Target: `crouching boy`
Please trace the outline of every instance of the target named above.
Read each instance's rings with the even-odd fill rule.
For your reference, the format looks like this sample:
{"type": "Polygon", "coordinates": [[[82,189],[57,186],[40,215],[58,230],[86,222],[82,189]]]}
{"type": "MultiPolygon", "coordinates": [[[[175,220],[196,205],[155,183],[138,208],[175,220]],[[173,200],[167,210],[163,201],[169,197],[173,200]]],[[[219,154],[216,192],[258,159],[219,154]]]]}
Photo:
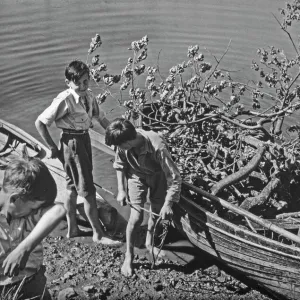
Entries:
{"type": "MultiPolygon", "coordinates": [[[[148,189],[149,191],[150,208],[152,212],[164,219],[172,218],[173,212],[172,207],[174,202],[179,202],[182,180],[178,168],[172,159],[166,143],[158,134],[152,131],[145,131],[141,129],[136,129],[130,121],[122,118],[118,118],[111,123],[106,130],[105,141],[108,146],[114,145],[117,146],[116,155],[114,165],[117,173],[118,193],[117,199],[120,205],[126,204],[127,193],[126,186],[127,180],[128,194],[131,206],[130,216],[126,230],[126,238],[127,244],[125,260],[121,269],[122,274],[130,277],[133,273],[133,265],[134,245],[137,228],[141,225],[143,218],[142,208],[147,200],[148,189]]],[[[147,234],[146,239],[146,246],[150,251],[152,244],[155,221],[155,217],[152,213],[149,217],[147,234]]]]}
{"type": "Polygon", "coordinates": [[[5,293],[12,288],[16,291],[25,276],[24,284],[21,290],[22,299],[26,299],[36,297],[35,299],[51,299],[49,292],[46,288],[46,278],[44,274],[43,259],[43,250],[41,242],[56,226],[65,214],[65,210],[63,206],[59,204],[53,205],[57,192],[56,184],[46,165],[40,160],[36,158],[30,159],[19,159],[11,161],[6,168],[3,181],[2,188],[0,192],[0,294],[5,293]]]}

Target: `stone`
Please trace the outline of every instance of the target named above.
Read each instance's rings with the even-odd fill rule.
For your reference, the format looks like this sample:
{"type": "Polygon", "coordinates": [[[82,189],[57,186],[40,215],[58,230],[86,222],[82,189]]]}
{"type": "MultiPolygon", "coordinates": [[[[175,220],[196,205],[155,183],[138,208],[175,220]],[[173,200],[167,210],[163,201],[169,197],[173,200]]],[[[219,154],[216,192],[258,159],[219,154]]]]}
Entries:
{"type": "Polygon", "coordinates": [[[74,299],[74,298],[77,294],[73,288],[67,288],[65,289],[60,291],[58,295],[58,300],[65,300],[74,299]]]}

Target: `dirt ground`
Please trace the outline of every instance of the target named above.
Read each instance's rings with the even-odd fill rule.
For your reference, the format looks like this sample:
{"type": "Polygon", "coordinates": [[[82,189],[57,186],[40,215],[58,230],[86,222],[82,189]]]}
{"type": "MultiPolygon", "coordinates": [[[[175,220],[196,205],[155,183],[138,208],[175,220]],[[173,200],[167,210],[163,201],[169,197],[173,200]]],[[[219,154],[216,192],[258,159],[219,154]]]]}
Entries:
{"type": "Polygon", "coordinates": [[[238,276],[224,270],[222,266],[217,266],[211,258],[202,253],[185,240],[173,228],[169,233],[166,240],[166,244],[163,257],[155,259],[155,263],[152,268],[153,257],[142,247],[144,234],[142,229],[137,245],[134,266],[136,271],[132,278],[126,278],[120,274],[120,268],[124,258],[125,248],[125,243],[121,248],[115,249],[93,243],[90,236],[91,232],[89,228],[81,228],[87,230],[87,236],[70,239],[65,239],[66,222],[62,221],[56,230],[44,240],[46,275],[48,279],[48,287],[53,299],[100,299],[104,300],[125,299],[131,300],[140,299],[206,299],[215,300],[219,299],[244,300],[270,300],[271,298],[242,282],[238,276]]]}

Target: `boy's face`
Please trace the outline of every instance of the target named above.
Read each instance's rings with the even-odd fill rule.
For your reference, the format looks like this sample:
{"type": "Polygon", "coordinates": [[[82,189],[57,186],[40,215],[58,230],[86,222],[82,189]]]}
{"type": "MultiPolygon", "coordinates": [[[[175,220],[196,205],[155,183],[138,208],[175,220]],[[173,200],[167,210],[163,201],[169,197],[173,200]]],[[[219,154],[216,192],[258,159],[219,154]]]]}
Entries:
{"type": "Polygon", "coordinates": [[[89,82],[90,80],[89,75],[90,74],[86,73],[82,75],[76,83],[73,81],[69,81],[67,78],[65,81],[68,87],[74,90],[79,96],[83,96],[85,95],[87,90],[89,86],[89,82]]]}
{"type": "Polygon", "coordinates": [[[21,199],[20,195],[16,193],[12,193],[10,196],[8,210],[8,211],[14,219],[15,218],[23,217],[28,215],[35,209],[37,209],[41,207],[43,203],[42,201],[37,201],[27,200],[25,201],[21,199]]]}
{"type": "Polygon", "coordinates": [[[123,150],[131,150],[129,149],[133,148],[132,142],[130,140],[128,141],[127,141],[119,145],[118,147],[123,150]]]}

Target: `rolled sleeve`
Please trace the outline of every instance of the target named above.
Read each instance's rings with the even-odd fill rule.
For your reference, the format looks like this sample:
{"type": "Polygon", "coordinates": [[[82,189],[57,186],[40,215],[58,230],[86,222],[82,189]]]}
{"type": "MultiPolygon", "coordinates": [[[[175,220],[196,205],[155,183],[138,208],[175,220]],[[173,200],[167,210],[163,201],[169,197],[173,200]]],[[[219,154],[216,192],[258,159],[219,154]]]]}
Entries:
{"type": "Polygon", "coordinates": [[[54,121],[59,119],[61,118],[67,113],[68,109],[67,105],[65,100],[61,98],[55,98],[49,107],[44,110],[38,117],[38,121],[39,120],[44,124],[48,126],[51,126],[54,121]]]}
{"type": "Polygon", "coordinates": [[[115,155],[115,160],[113,164],[113,168],[117,170],[125,171],[126,170],[128,165],[125,159],[121,153],[120,152],[118,148],[115,155]]]}
{"type": "Polygon", "coordinates": [[[160,163],[167,180],[167,191],[166,195],[165,202],[179,202],[181,190],[182,179],[180,175],[180,173],[176,165],[172,159],[171,156],[170,152],[168,151],[166,147],[164,147],[160,149],[156,152],[157,158],[160,163]]]}
{"type": "Polygon", "coordinates": [[[93,101],[93,112],[92,116],[100,121],[102,121],[104,119],[105,115],[104,111],[101,109],[97,102],[96,98],[94,96],[93,101]]]}

